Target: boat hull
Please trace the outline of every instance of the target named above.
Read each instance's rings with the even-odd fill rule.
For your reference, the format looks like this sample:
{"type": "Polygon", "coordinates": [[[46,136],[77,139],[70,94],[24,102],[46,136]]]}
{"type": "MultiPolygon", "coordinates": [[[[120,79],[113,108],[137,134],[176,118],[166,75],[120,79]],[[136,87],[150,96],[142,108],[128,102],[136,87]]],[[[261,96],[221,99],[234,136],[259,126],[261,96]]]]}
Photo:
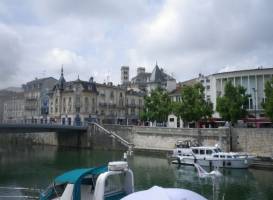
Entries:
{"type": "Polygon", "coordinates": [[[230,168],[245,169],[249,167],[249,166],[252,162],[252,160],[250,159],[244,158],[246,159],[229,159],[231,160],[225,159],[196,159],[193,157],[187,157],[179,156],[176,163],[180,164],[193,165],[196,163],[197,163],[202,166],[206,167],[210,167],[212,168],[216,167],[225,168],[230,168]]]}

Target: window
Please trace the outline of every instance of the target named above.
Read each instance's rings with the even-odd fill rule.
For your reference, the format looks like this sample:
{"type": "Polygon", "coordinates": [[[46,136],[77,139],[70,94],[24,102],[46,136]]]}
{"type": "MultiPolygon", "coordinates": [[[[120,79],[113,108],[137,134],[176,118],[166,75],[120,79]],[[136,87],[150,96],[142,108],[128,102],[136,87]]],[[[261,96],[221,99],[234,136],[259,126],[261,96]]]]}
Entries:
{"type": "Polygon", "coordinates": [[[194,149],[192,150],[194,154],[198,154],[198,149],[194,149]]]}
{"type": "Polygon", "coordinates": [[[220,158],[225,158],[225,155],[220,155],[220,158]]]}
{"type": "Polygon", "coordinates": [[[174,118],[170,118],[170,122],[174,122],[174,118]]]}
{"type": "Polygon", "coordinates": [[[206,88],[208,91],[210,89],[210,85],[207,85],[206,88]]]}
{"type": "Polygon", "coordinates": [[[85,97],[85,112],[88,112],[89,102],[89,101],[88,97],[85,97]]]}
{"type": "Polygon", "coordinates": [[[227,158],[232,158],[232,156],[228,155],[227,158]]]}
{"type": "Polygon", "coordinates": [[[63,111],[65,114],[66,110],[66,99],[64,97],[63,102],[63,111]]]}
{"type": "Polygon", "coordinates": [[[142,106],[142,101],[143,100],[139,99],[139,106],[142,106]]]}
{"type": "Polygon", "coordinates": [[[248,107],[249,109],[253,109],[253,99],[251,98],[249,98],[249,103],[248,107]]]}
{"type": "Polygon", "coordinates": [[[213,155],[214,158],[219,158],[219,155],[213,155]]]}
{"type": "Polygon", "coordinates": [[[113,99],[114,97],[114,92],[112,91],[111,90],[110,97],[111,98],[113,99]]]}
{"type": "Polygon", "coordinates": [[[206,150],[206,154],[208,155],[212,154],[212,150],[206,150]]]}
{"type": "Polygon", "coordinates": [[[201,149],[200,151],[200,155],[204,155],[205,154],[205,150],[201,149]]]}

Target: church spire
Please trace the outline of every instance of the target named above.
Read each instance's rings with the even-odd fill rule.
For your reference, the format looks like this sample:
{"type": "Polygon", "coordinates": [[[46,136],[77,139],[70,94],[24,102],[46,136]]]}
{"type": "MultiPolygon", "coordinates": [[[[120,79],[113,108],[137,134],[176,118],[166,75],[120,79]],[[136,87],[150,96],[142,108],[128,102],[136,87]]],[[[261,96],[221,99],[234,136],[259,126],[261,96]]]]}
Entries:
{"type": "Polygon", "coordinates": [[[61,75],[63,78],[63,66],[62,64],[61,71],[61,75]]]}
{"type": "Polygon", "coordinates": [[[64,83],[66,82],[63,74],[63,66],[62,64],[61,70],[61,74],[58,84],[60,89],[63,90],[64,88],[64,83]]]}

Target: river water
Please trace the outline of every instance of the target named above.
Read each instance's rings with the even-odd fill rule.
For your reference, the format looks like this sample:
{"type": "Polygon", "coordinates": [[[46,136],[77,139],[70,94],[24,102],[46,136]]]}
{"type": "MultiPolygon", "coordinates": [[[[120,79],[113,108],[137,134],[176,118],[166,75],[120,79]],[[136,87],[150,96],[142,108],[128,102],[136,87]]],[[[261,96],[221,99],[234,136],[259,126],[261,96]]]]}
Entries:
{"type": "MultiPolygon", "coordinates": [[[[195,170],[192,166],[178,166],[170,164],[164,155],[160,155],[149,153],[136,153],[128,159],[129,165],[133,171],[135,176],[135,189],[140,190],[147,189],[154,185],[166,187],[175,187],[189,189],[199,193],[209,199],[216,200],[216,199],[235,200],[250,200],[254,199],[265,200],[273,199],[273,172],[269,171],[249,169],[250,170],[241,170],[235,169],[222,171],[223,177],[219,179],[205,179],[199,178],[195,170]]],[[[52,181],[54,177],[65,171],[76,168],[85,167],[90,167],[105,164],[109,161],[120,160],[124,152],[116,151],[109,151],[68,148],[58,148],[50,146],[6,146],[0,145],[0,186],[11,187],[21,187],[44,188],[52,181]]],[[[0,190],[0,196],[15,195],[15,192],[0,190]]],[[[23,194],[17,191],[16,195],[23,194]]],[[[24,191],[23,195],[26,195],[24,191]]]]}

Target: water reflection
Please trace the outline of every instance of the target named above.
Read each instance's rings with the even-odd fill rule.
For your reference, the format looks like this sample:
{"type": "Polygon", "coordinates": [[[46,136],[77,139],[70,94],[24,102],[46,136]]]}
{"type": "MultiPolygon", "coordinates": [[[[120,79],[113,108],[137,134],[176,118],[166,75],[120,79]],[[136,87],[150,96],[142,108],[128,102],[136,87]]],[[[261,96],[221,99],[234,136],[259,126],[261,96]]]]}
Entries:
{"type": "MultiPolygon", "coordinates": [[[[273,175],[272,171],[253,170],[248,170],[220,169],[223,176],[219,179],[203,178],[199,178],[195,168],[191,166],[183,166],[171,165],[164,156],[150,153],[136,153],[133,157],[129,157],[128,161],[130,166],[134,172],[135,178],[135,184],[136,190],[140,190],[147,189],[154,185],[158,185],[164,187],[175,187],[189,189],[199,193],[207,198],[215,200],[218,199],[241,199],[246,200],[259,199],[264,200],[273,198],[273,175]]],[[[24,187],[45,188],[51,182],[54,177],[65,171],[75,168],[83,167],[98,166],[114,160],[121,160],[123,152],[117,151],[95,151],[83,149],[60,148],[44,146],[0,146],[0,186],[11,186],[24,187]]]]}

